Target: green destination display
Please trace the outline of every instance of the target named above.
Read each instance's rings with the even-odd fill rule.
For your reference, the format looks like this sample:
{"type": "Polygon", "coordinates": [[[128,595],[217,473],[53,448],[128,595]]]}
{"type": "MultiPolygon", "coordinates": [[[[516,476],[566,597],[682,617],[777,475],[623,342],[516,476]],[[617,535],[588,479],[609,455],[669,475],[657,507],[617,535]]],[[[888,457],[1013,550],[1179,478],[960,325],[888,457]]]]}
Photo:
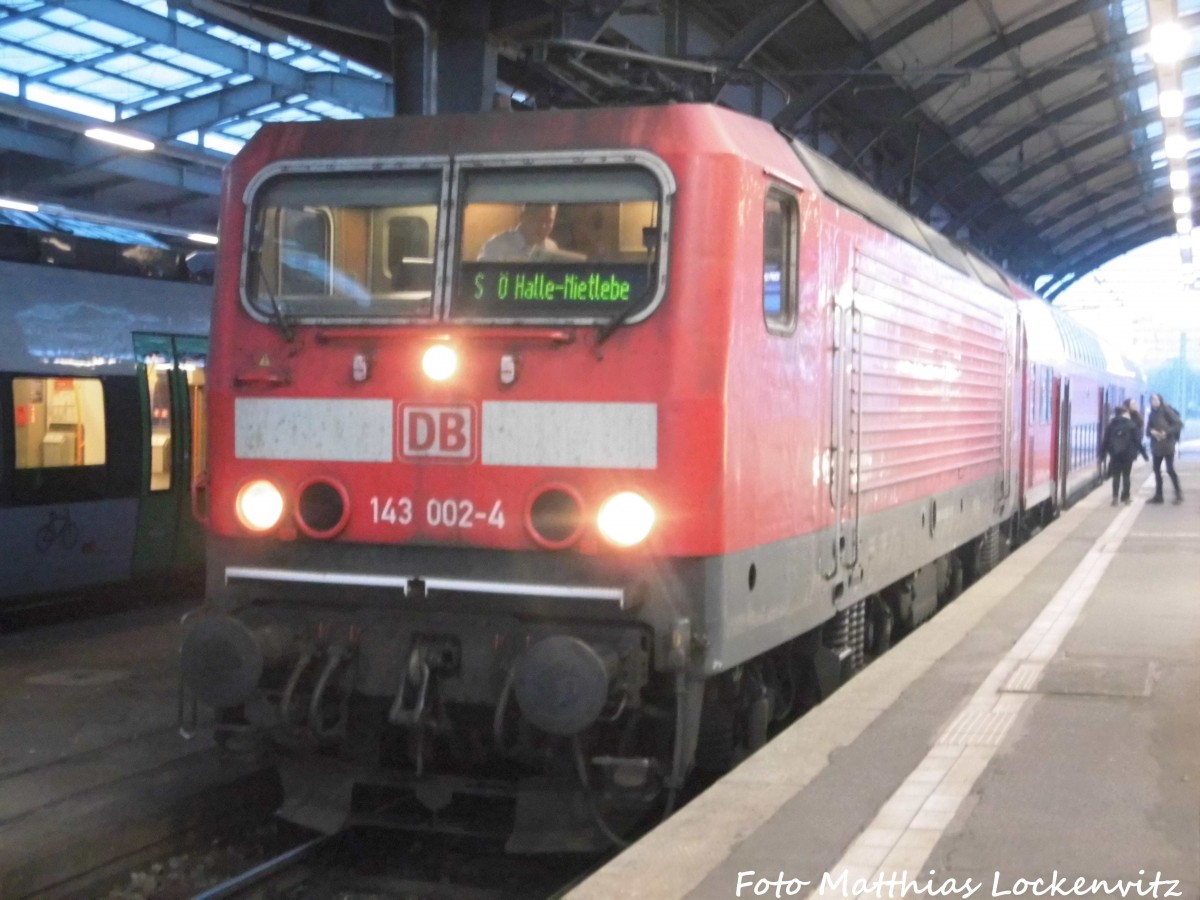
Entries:
{"type": "Polygon", "coordinates": [[[475,299],[482,299],[493,295],[497,300],[540,301],[629,301],[632,287],[631,282],[612,275],[567,273],[556,279],[543,273],[529,274],[521,272],[500,271],[492,274],[479,272],[474,277],[475,299]]]}
{"type": "Polygon", "coordinates": [[[610,315],[648,300],[648,274],[646,265],[630,264],[463,262],[455,304],[455,315],[480,317],[610,315]]]}

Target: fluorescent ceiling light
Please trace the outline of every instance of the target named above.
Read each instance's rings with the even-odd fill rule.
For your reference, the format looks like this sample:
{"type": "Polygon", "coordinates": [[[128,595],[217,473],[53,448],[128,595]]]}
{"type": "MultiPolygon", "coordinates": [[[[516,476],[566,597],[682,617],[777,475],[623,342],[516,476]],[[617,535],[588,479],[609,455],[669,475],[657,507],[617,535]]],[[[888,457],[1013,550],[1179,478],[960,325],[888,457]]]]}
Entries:
{"type": "Polygon", "coordinates": [[[1174,190],[1182,190],[1187,188],[1190,183],[1190,175],[1187,169],[1178,169],[1170,171],[1169,180],[1170,187],[1174,190]]]}
{"type": "Polygon", "coordinates": [[[1186,196],[1179,196],[1174,198],[1173,203],[1173,211],[1180,216],[1191,212],[1192,208],[1192,201],[1190,197],[1186,196]]]}
{"type": "Polygon", "coordinates": [[[30,213],[36,213],[39,209],[38,205],[4,198],[0,198],[0,208],[9,209],[16,211],[30,213]]]}
{"type": "Polygon", "coordinates": [[[1176,22],[1165,22],[1154,26],[1151,31],[1150,42],[1150,54],[1155,62],[1161,64],[1179,62],[1187,52],[1190,41],[1188,33],[1176,22]]]}
{"type": "Polygon", "coordinates": [[[191,233],[187,235],[188,239],[195,242],[206,244],[216,245],[219,242],[217,236],[203,233],[191,233]]]}
{"type": "Polygon", "coordinates": [[[1182,91],[1177,89],[1169,89],[1161,92],[1159,96],[1159,104],[1161,115],[1166,118],[1177,118],[1183,114],[1184,102],[1182,91]]]}
{"type": "Polygon", "coordinates": [[[1175,133],[1173,134],[1168,134],[1165,139],[1165,153],[1168,158],[1179,159],[1187,155],[1188,149],[1188,140],[1186,136],[1182,134],[1175,133]]]}
{"type": "Polygon", "coordinates": [[[101,128],[92,128],[85,131],[85,136],[100,141],[116,145],[140,152],[146,152],[154,149],[155,145],[153,141],[123,133],[101,128]]]}

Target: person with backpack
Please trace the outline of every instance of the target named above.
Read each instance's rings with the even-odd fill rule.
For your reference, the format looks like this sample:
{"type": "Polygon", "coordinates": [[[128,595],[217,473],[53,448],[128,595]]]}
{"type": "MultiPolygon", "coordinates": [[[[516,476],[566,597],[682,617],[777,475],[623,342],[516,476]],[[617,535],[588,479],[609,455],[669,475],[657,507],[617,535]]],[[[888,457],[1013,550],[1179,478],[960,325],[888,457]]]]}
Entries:
{"type": "Polygon", "coordinates": [[[1179,479],[1173,465],[1177,442],[1181,435],[1183,424],[1179,413],[1164,401],[1161,394],[1155,392],[1151,397],[1151,409],[1146,424],[1147,436],[1151,438],[1151,447],[1156,487],[1155,493],[1148,503],[1163,504],[1163,482],[1161,470],[1164,461],[1175,492],[1174,503],[1179,504],[1184,501],[1179,479]]]}
{"type": "Polygon", "coordinates": [[[1142,444],[1140,430],[1133,420],[1128,405],[1123,404],[1117,407],[1113,418],[1107,426],[1103,440],[1103,450],[1109,459],[1109,469],[1112,479],[1112,505],[1116,506],[1120,502],[1127,504],[1131,503],[1130,492],[1130,480],[1132,464],[1139,454],[1148,459],[1146,452],[1142,444]]]}

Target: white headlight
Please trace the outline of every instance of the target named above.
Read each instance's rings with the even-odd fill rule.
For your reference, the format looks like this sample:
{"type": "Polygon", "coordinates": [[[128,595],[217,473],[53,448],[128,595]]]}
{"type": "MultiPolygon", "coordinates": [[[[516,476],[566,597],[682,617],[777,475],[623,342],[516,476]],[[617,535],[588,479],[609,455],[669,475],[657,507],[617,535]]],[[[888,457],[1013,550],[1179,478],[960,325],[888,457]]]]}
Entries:
{"type": "Polygon", "coordinates": [[[597,525],[602,535],[608,540],[617,545],[627,547],[636,545],[646,538],[654,525],[656,514],[654,509],[646,499],[634,492],[622,492],[611,497],[602,504],[597,517],[597,525]]]}
{"type": "Polygon", "coordinates": [[[426,350],[422,359],[422,367],[427,377],[435,381],[445,381],[454,375],[458,366],[458,354],[453,348],[444,344],[435,344],[426,350]]]}
{"type": "Polygon", "coordinates": [[[255,531],[265,531],[274,527],[282,516],[284,504],[281,492],[268,480],[256,480],[247,484],[239,491],[235,505],[236,512],[239,519],[246,528],[255,531]]]}

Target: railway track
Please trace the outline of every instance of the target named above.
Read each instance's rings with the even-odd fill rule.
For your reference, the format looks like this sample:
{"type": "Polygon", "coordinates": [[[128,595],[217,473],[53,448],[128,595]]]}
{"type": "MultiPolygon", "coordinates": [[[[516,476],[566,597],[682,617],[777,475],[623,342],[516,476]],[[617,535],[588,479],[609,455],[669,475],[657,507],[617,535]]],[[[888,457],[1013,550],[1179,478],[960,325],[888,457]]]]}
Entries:
{"type": "Polygon", "coordinates": [[[501,844],[481,840],[404,833],[377,828],[355,828],[332,835],[313,838],[197,894],[195,900],[250,900],[255,897],[276,900],[357,900],[391,900],[512,900],[554,896],[604,861],[593,855],[567,855],[516,857],[505,854],[501,844]]]}

